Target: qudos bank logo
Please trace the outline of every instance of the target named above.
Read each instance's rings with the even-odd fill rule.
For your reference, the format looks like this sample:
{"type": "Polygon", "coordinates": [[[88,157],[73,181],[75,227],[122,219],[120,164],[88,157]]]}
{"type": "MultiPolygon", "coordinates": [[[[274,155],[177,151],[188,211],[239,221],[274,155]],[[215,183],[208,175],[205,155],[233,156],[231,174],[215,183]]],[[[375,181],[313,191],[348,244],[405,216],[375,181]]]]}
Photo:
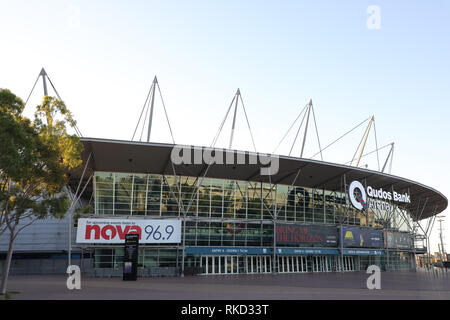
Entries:
{"type": "Polygon", "coordinates": [[[358,181],[354,181],[350,184],[349,189],[349,196],[351,203],[355,208],[359,210],[363,210],[367,209],[367,195],[365,190],[362,184],[358,181]]]}

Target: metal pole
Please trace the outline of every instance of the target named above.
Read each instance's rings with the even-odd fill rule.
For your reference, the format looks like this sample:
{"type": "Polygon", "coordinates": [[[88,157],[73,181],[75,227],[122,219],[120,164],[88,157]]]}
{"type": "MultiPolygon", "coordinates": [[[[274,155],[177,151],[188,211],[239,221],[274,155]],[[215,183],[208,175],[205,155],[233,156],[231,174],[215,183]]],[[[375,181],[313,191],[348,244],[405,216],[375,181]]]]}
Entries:
{"type": "MultiPolygon", "coordinates": [[[[71,211],[73,209],[70,209],[68,213],[69,215],[69,229],[68,238],[69,243],[68,254],[68,266],[71,266],[71,233],[72,226],[71,211]]],[[[76,198],[76,195],[75,196],[76,198]]]]}
{"type": "Polygon", "coordinates": [[[277,214],[277,195],[275,192],[275,208],[273,216],[273,222],[274,226],[273,235],[273,262],[272,273],[274,274],[278,273],[276,271],[276,247],[277,243],[276,234],[276,224],[277,214]]]}
{"type": "Polygon", "coordinates": [[[321,155],[321,160],[323,161],[322,149],[321,146],[320,142],[319,135],[317,127],[317,123],[316,121],[315,114],[313,106],[312,106],[313,118],[315,126],[316,133],[319,147],[320,157],[321,155]]]}
{"type": "MultiPolygon", "coordinates": [[[[90,153],[87,160],[85,165],[77,188],[75,194],[68,211],[69,218],[68,227],[69,228],[68,233],[68,245],[69,243],[68,250],[68,266],[72,265],[71,264],[71,243],[72,219],[72,215],[71,213],[75,204],[77,200],[78,192],[80,188],[83,179],[88,165],[91,157],[92,153],[90,153]]],[[[84,187],[81,193],[81,195],[84,191],[84,187]]]]}
{"type": "Polygon", "coordinates": [[[240,91],[238,87],[235,97],[236,100],[235,105],[234,114],[232,126],[231,136],[230,138],[229,149],[231,149],[233,138],[235,127],[236,115],[237,113],[238,99],[240,95],[240,91]]]}
{"type": "Polygon", "coordinates": [[[390,261],[389,250],[389,246],[386,246],[386,256],[387,260],[386,271],[389,271],[390,269],[390,261]]]}
{"type": "Polygon", "coordinates": [[[393,152],[394,144],[395,143],[391,143],[391,148],[386,159],[381,171],[382,172],[384,172],[385,169],[389,159],[390,159],[391,153],[393,152]]]}
{"type": "Polygon", "coordinates": [[[442,234],[442,223],[443,219],[439,219],[440,225],[440,239],[441,245],[440,245],[442,253],[441,260],[441,262],[444,262],[445,260],[445,253],[443,241],[442,234]]]}
{"type": "Polygon", "coordinates": [[[46,82],[46,77],[47,75],[44,69],[45,68],[42,68],[40,73],[40,77],[41,75],[43,80],[44,96],[48,96],[48,94],[46,82]]]}
{"type": "Polygon", "coordinates": [[[389,171],[388,173],[391,174],[392,169],[392,165],[394,153],[394,143],[392,146],[392,150],[390,162],[389,171]]]}
{"type": "Polygon", "coordinates": [[[151,100],[150,104],[151,104],[150,108],[150,112],[148,128],[147,142],[150,142],[150,137],[152,126],[153,113],[154,105],[154,101],[156,85],[158,82],[157,83],[157,78],[155,75],[152,86],[153,87],[151,100]]]}
{"type": "Polygon", "coordinates": [[[340,257],[341,259],[341,271],[343,274],[344,270],[344,265],[343,246],[343,227],[342,222],[341,220],[340,233],[340,239],[341,253],[340,257]]]}
{"type": "Polygon", "coordinates": [[[186,247],[185,244],[186,226],[186,213],[184,213],[183,216],[183,245],[182,252],[181,273],[181,277],[185,277],[184,276],[185,252],[186,247]]]}
{"type": "MultiPolygon", "coordinates": [[[[344,270],[344,256],[343,254],[344,250],[344,246],[343,227],[343,223],[344,217],[340,219],[340,238],[341,264],[341,271],[343,274],[344,270]]],[[[346,176],[344,173],[343,177],[344,183],[344,190],[346,197],[347,195],[346,176]]]]}
{"type": "Polygon", "coordinates": [[[312,99],[310,99],[308,110],[306,122],[304,134],[304,138],[303,139],[301,152],[300,157],[301,159],[303,156],[304,148],[306,140],[308,125],[309,123],[310,113],[312,106],[312,99]]]}
{"type": "Polygon", "coordinates": [[[417,272],[416,254],[416,248],[415,244],[416,234],[416,228],[413,223],[413,237],[412,241],[413,249],[413,257],[414,267],[414,271],[417,272]]]}
{"type": "Polygon", "coordinates": [[[431,253],[429,243],[429,237],[430,236],[426,235],[427,251],[427,270],[430,270],[431,258],[431,253]]]}
{"type": "Polygon", "coordinates": [[[374,120],[374,117],[373,114],[370,120],[367,128],[363,138],[363,141],[360,148],[357,158],[355,166],[358,167],[359,165],[360,160],[364,150],[366,143],[370,130],[372,124],[374,120]]]}

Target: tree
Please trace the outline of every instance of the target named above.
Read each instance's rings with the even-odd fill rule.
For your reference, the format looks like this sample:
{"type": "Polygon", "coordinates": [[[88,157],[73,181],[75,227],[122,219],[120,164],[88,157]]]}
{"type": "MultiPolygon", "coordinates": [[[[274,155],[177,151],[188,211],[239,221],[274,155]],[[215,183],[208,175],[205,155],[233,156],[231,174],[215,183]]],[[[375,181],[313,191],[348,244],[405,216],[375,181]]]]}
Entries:
{"type": "Polygon", "coordinates": [[[20,232],[35,221],[50,216],[62,218],[69,208],[70,202],[63,188],[67,185],[67,172],[78,167],[82,162],[81,157],[82,145],[78,137],[67,132],[67,126],[74,128],[76,124],[71,114],[62,101],[50,96],[44,97],[41,105],[37,106],[33,121],[22,116],[24,105],[22,100],[6,89],[1,89],[0,95],[0,234],[9,231],[9,244],[3,270],[0,294],[6,294],[7,282],[15,240],[20,232]]]}

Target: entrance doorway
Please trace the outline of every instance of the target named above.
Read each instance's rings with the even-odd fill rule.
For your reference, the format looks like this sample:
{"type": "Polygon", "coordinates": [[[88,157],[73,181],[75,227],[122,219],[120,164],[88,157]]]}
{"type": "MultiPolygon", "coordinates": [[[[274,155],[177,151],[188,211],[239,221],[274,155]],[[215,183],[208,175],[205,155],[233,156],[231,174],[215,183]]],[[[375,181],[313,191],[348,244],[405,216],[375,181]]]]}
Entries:
{"type": "Polygon", "coordinates": [[[359,257],[351,256],[344,256],[342,260],[341,257],[337,258],[337,271],[341,271],[343,265],[343,271],[354,271],[359,270],[359,257]]]}
{"type": "Polygon", "coordinates": [[[252,274],[271,273],[272,269],[272,260],[270,256],[244,256],[229,255],[225,256],[201,256],[200,261],[200,265],[203,269],[203,274],[208,275],[244,274],[252,274]]]}
{"type": "Polygon", "coordinates": [[[271,256],[246,256],[246,266],[245,273],[250,274],[272,273],[272,261],[271,256]]]}
{"type": "Polygon", "coordinates": [[[298,273],[307,272],[308,270],[308,266],[307,257],[305,256],[278,256],[278,269],[280,273],[298,273]]]}
{"type": "Polygon", "coordinates": [[[280,273],[293,273],[316,272],[330,272],[335,270],[335,264],[334,257],[330,256],[278,256],[278,269],[280,273]]]}

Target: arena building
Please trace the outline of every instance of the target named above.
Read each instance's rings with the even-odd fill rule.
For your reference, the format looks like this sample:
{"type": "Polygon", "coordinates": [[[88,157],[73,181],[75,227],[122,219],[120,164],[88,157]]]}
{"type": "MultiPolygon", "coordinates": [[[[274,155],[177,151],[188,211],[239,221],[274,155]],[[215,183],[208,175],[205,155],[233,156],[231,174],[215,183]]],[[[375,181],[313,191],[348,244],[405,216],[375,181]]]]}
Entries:
{"type": "Polygon", "coordinates": [[[362,168],[300,158],[271,155],[278,162],[275,174],[262,174],[270,166],[268,162],[258,161],[259,154],[231,150],[184,146],[180,153],[180,145],[82,138],[83,146],[83,169],[71,174],[71,190],[83,190],[79,197],[83,204],[92,203],[92,213],[79,218],[74,230],[77,234],[73,248],[90,253],[89,265],[83,265],[86,272],[98,275],[122,275],[125,233],[136,233],[140,234],[139,255],[139,271],[140,275],[181,274],[202,274],[206,275],[360,271],[373,264],[380,266],[382,270],[411,270],[415,268],[415,256],[427,252],[426,243],[415,223],[444,211],[449,203],[446,197],[432,188],[404,178],[362,168]],[[214,161],[195,161],[195,153],[216,157],[214,161]],[[217,161],[219,154],[232,162],[217,161]],[[180,158],[193,160],[180,162],[180,158]],[[197,152],[188,153],[189,148],[197,152]]]}
{"type": "MultiPolygon", "coordinates": [[[[150,143],[155,91],[161,93],[156,76],[142,110],[132,141],[142,120],[141,140],[148,114],[147,142],[124,141],[81,137],[84,148],[82,155],[83,163],[78,170],[69,173],[69,184],[67,191],[73,200],[71,208],[91,208],[87,214],[79,215],[70,209],[64,220],[47,219],[24,230],[16,240],[11,274],[50,273],[65,273],[67,265],[78,264],[85,273],[95,276],[121,276],[124,270],[125,236],[133,233],[139,235],[138,274],[142,276],[202,274],[206,275],[317,272],[342,272],[366,270],[369,265],[378,265],[383,271],[416,269],[416,258],[429,252],[429,235],[434,217],[424,229],[419,222],[437,215],[448,207],[448,199],[438,191],[414,181],[384,173],[384,169],[376,171],[358,167],[374,117],[371,117],[359,148],[358,160],[355,166],[302,158],[311,112],[315,123],[314,110],[311,99],[293,123],[303,116],[297,135],[306,118],[302,149],[299,158],[279,155],[232,150],[237,107],[240,100],[251,135],[250,126],[239,89],[235,94],[212,145],[214,145],[233,106],[234,114],[229,149],[176,145],[162,97],[162,103],[174,144],[150,143]]],[[[5,232],[0,238],[0,264],[4,258],[9,236],[5,232]]],[[[45,96],[47,95],[45,81],[46,73],[42,69],[45,96]]]]}

